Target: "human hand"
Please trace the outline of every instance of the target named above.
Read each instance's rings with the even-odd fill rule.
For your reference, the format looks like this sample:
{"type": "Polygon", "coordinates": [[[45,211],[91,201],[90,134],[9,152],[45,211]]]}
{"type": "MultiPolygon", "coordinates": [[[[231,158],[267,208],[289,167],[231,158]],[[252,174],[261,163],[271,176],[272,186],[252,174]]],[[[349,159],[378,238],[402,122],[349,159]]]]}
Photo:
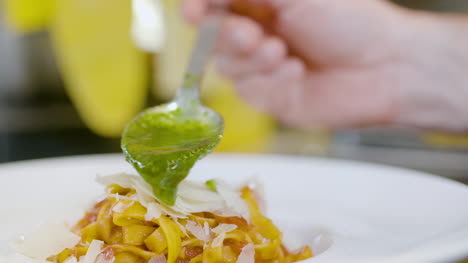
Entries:
{"type": "MultiPolygon", "coordinates": [[[[344,0],[242,0],[234,2],[244,14],[232,13],[228,18],[219,44],[218,69],[233,80],[241,96],[255,106],[274,115],[287,124],[302,126],[322,126],[334,128],[392,124],[426,128],[458,130],[468,129],[468,121],[462,122],[468,115],[468,107],[456,107],[465,100],[457,101],[456,90],[468,92],[463,71],[458,70],[460,64],[446,59],[447,51],[442,48],[439,33],[449,37],[452,27],[445,21],[434,19],[428,15],[400,9],[385,1],[367,0],[356,1],[344,0]],[[451,77],[452,93],[446,90],[447,73],[451,77]]],[[[197,23],[205,15],[208,3],[217,0],[185,0],[184,15],[191,21],[197,23]]]]}

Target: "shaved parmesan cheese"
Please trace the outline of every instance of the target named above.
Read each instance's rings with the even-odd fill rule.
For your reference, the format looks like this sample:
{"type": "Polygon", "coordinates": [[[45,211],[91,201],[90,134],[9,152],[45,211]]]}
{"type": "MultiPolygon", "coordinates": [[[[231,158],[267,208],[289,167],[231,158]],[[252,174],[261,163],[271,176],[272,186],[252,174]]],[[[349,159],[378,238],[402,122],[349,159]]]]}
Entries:
{"type": "Polygon", "coordinates": [[[136,201],[136,197],[132,198],[132,197],[123,196],[118,194],[108,194],[109,197],[112,197],[116,199],[116,201],[125,200],[132,201],[136,201]]]}
{"type": "Polygon", "coordinates": [[[213,241],[212,246],[213,247],[218,247],[222,245],[227,233],[232,231],[236,229],[237,227],[236,225],[232,224],[221,224],[216,227],[212,229],[212,232],[218,235],[217,236],[213,241]]]}
{"type": "Polygon", "coordinates": [[[136,176],[129,175],[124,173],[120,173],[122,174],[116,174],[108,176],[102,176],[98,175],[95,180],[99,183],[106,186],[114,184],[116,184],[122,187],[127,188],[131,188],[132,186],[131,179],[136,176]]]}
{"type": "Polygon", "coordinates": [[[210,189],[209,190],[205,184],[198,184],[193,182],[187,181],[183,181],[178,188],[178,195],[184,198],[184,199],[202,202],[221,202],[222,200],[219,195],[218,193],[214,192],[210,189]]]}
{"type": "Polygon", "coordinates": [[[213,239],[212,246],[214,248],[219,247],[223,245],[223,242],[226,236],[226,234],[227,233],[223,232],[221,233],[213,239]]]}
{"type": "Polygon", "coordinates": [[[175,207],[172,207],[161,204],[162,203],[153,202],[155,207],[157,207],[160,211],[161,214],[169,215],[170,217],[177,218],[186,218],[187,214],[175,210],[175,207]]]}
{"type": "Polygon", "coordinates": [[[205,235],[209,235],[208,236],[211,234],[211,230],[209,225],[208,222],[205,222],[204,225],[204,229],[205,235]]]}
{"type": "Polygon", "coordinates": [[[79,263],[95,263],[97,258],[102,251],[102,246],[104,243],[103,241],[97,240],[93,240],[90,245],[87,252],[83,259],[80,259],[79,263]]]}
{"type": "Polygon", "coordinates": [[[238,258],[236,263],[255,263],[255,252],[254,245],[251,243],[248,244],[242,248],[242,250],[238,258]]]}
{"type": "Polygon", "coordinates": [[[51,255],[57,254],[67,248],[72,248],[82,239],[69,231],[64,224],[47,224],[42,226],[34,232],[25,238],[16,241],[14,245],[15,249],[21,254],[34,259],[45,260],[51,255]]]}
{"type": "Polygon", "coordinates": [[[75,256],[72,256],[68,258],[63,262],[66,263],[78,263],[78,262],[75,256]]]}
{"type": "Polygon", "coordinates": [[[212,229],[212,233],[213,232],[216,234],[227,233],[232,231],[236,229],[237,227],[237,225],[233,224],[219,224],[218,226],[212,229]]]}
{"type": "Polygon", "coordinates": [[[95,263],[112,263],[115,261],[114,250],[110,249],[105,249],[97,258],[95,263]]]}
{"type": "Polygon", "coordinates": [[[199,224],[196,222],[192,221],[188,221],[186,225],[187,230],[191,232],[196,238],[205,242],[209,242],[211,240],[211,236],[209,232],[207,234],[204,228],[199,224]]]}
{"type": "MultiPolygon", "coordinates": [[[[218,192],[214,192],[207,187],[204,183],[199,183],[182,181],[179,186],[176,201],[174,206],[168,206],[161,202],[154,196],[152,188],[141,176],[131,175],[123,173],[109,176],[98,176],[96,181],[104,185],[118,184],[122,187],[135,189],[136,193],[133,199],[139,202],[148,210],[144,220],[150,221],[154,219],[158,219],[161,215],[168,215],[174,218],[185,218],[190,214],[202,212],[211,212],[221,216],[237,216],[249,220],[249,215],[247,206],[241,197],[239,192],[233,189],[226,184],[222,182],[217,181],[217,186],[218,192]]],[[[115,198],[124,198],[118,196],[115,198]]]]}
{"type": "Polygon", "coordinates": [[[162,215],[162,211],[161,210],[156,202],[151,202],[146,204],[147,212],[145,216],[145,220],[148,221],[152,221],[153,219],[157,219],[162,215]]]}
{"type": "Polygon", "coordinates": [[[115,259],[114,257],[107,259],[102,255],[101,255],[96,259],[95,263],[114,263],[115,259]]]}
{"type": "Polygon", "coordinates": [[[167,262],[166,258],[164,254],[157,256],[151,258],[148,262],[149,263],[165,263],[167,262]]]}
{"type": "Polygon", "coordinates": [[[126,210],[133,205],[133,202],[127,203],[120,202],[116,204],[112,209],[113,212],[122,213],[126,210]]]}
{"type": "Polygon", "coordinates": [[[239,192],[232,189],[229,185],[224,182],[220,180],[216,180],[216,186],[219,194],[222,196],[226,203],[226,210],[235,212],[237,216],[241,217],[250,222],[250,215],[249,210],[246,203],[241,197],[239,192]]]}

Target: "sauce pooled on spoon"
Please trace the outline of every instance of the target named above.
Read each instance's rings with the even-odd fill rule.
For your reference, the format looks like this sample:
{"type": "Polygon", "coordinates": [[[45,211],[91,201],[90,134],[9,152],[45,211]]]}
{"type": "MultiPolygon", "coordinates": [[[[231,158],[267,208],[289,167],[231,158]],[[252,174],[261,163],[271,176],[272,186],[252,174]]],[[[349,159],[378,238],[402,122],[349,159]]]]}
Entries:
{"type": "Polygon", "coordinates": [[[213,112],[202,106],[198,112],[189,114],[184,112],[174,103],[170,103],[146,110],[127,126],[123,134],[121,145],[127,159],[139,173],[153,188],[153,192],[158,199],[168,205],[175,205],[178,184],[186,177],[196,161],[212,151],[220,141],[223,133],[223,126],[213,122],[213,112]]]}

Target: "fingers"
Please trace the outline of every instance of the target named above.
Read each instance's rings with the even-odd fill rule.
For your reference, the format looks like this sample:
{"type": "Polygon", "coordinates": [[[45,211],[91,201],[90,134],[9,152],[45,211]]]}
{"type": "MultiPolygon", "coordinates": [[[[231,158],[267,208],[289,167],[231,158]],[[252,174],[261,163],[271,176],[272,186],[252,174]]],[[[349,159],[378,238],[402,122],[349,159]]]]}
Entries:
{"type": "MultiPolygon", "coordinates": [[[[218,61],[218,65],[222,73],[232,78],[238,78],[247,73],[254,72],[262,72],[272,70],[275,66],[283,61],[287,53],[287,49],[285,43],[278,38],[270,37],[266,36],[262,26],[257,22],[252,19],[245,16],[229,15],[225,20],[220,38],[217,45],[220,59],[218,61]]],[[[229,1],[227,0],[186,0],[183,11],[190,20],[195,21],[206,12],[207,1],[229,1]]],[[[260,2],[265,0],[254,0],[260,2]]]]}
{"type": "Polygon", "coordinates": [[[296,93],[287,89],[302,79],[305,73],[305,66],[303,62],[295,58],[289,57],[286,45],[282,40],[276,37],[267,36],[259,25],[249,18],[237,16],[232,16],[227,19],[223,32],[219,42],[217,62],[218,70],[223,74],[231,78],[236,83],[240,94],[250,103],[259,108],[269,112],[275,111],[279,107],[274,106],[284,104],[284,97],[296,93]]]}
{"type": "Polygon", "coordinates": [[[377,72],[374,77],[370,77],[367,72],[343,70],[336,70],[328,72],[308,72],[306,80],[304,82],[301,97],[295,100],[296,108],[292,107],[278,113],[279,118],[288,124],[296,126],[317,126],[329,128],[350,128],[361,127],[371,125],[383,125],[388,123],[393,113],[394,108],[393,103],[395,95],[391,85],[378,81],[379,77],[377,72]]]}
{"type": "Polygon", "coordinates": [[[227,6],[231,0],[183,0],[182,5],[182,14],[189,22],[194,24],[198,24],[209,11],[209,7],[213,5],[223,5],[227,6]]]}
{"type": "Polygon", "coordinates": [[[287,48],[284,42],[278,38],[265,35],[261,27],[249,18],[237,16],[231,16],[226,20],[223,32],[218,43],[218,53],[217,66],[221,73],[235,80],[249,74],[264,73],[272,70],[285,60],[288,52],[287,48]]]}
{"type": "Polygon", "coordinates": [[[301,61],[294,58],[289,58],[279,64],[276,68],[269,72],[252,74],[240,79],[235,83],[240,96],[244,98],[248,102],[254,106],[266,112],[269,112],[275,115],[293,105],[289,105],[296,99],[294,97],[300,96],[305,72],[305,66],[301,61]]]}
{"type": "Polygon", "coordinates": [[[254,51],[250,54],[238,55],[226,52],[225,54],[219,56],[217,60],[217,65],[220,72],[225,75],[233,79],[237,79],[242,78],[247,75],[258,73],[265,73],[271,71],[286,59],[287,51],[283,42],[276,38],[270,37],[262,40],[262,41],[254,51]]]}
{"type": "Polygon", "coordinates": [[[182,14],[190,23],[197,24],[200,22],[205,15],[208,8],[208,1],[210,0],[183,0],[182,7],[182,14]]]}
{"type": "Polygon", "coordinates": [[[225,20],[224,24],[218,45],[218,51],[225,54],[240,55],[249,55],[256,50],[261,43],[265,36],[262,28],[257,24],[253,21],[245,17],[237,16],[230,16],[225,20]]]}
{"type": "Polygon", "coordinates": [[[385,83],[380,82],[374,78],[370,78],[366,73],[345,71],[319,72],[312,72],[306,68],[301,60],[289,57],[271,71],[246,75],[236,81],[236,87],[240,96],[255,107],[276,117],[284,124],[301,127],[349,128],[373,125],[384,125],[389,123],[395,111],[395,91],[385,83]]]}

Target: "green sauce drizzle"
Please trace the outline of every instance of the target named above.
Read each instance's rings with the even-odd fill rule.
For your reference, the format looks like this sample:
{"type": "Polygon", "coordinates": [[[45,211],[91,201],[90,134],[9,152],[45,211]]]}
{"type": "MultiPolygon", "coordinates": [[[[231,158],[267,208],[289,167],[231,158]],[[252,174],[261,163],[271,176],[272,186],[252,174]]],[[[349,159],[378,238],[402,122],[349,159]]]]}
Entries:
{"type": "Polygon", "coordinates": [[[206,181],[205,184],[208,188],[214,192],[217,192],[217,189],[215,179],[213,179],[206,181]]]}
{"type": "Polygon", "coordinates": [[[210,123],[208,113],[202,113],[194,117],[185,117],[179,108],[172,110],[162,110],[158,107],[143,112],[131,123],[127,127],[122,136],[121,146],[128,162],[132,164],[139,173],[153,188],[153,192],[158,199],[168,205],[175,205],[178,184],[186,177],[196,161],[202,158],[213,150],[220,141],[223,132],[223,128],[210,123]]]}

